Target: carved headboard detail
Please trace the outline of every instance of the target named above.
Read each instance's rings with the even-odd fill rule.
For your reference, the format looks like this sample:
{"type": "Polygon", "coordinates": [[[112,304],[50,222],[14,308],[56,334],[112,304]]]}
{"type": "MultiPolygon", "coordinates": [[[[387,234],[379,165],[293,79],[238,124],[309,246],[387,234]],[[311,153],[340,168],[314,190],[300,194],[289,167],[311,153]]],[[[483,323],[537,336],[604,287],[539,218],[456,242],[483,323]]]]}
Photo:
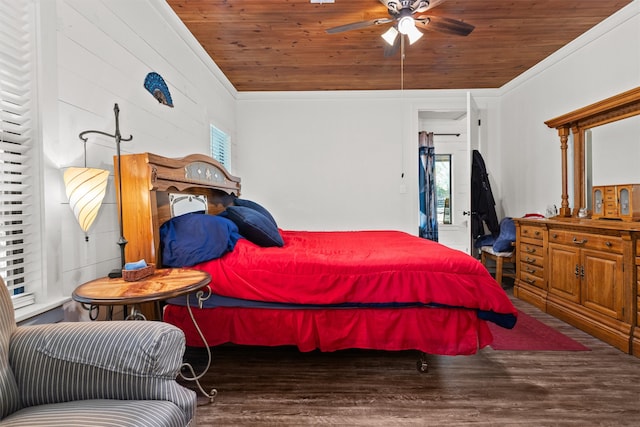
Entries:
{"type": "MultiPolygon", "coordinates": [[[[233,176],[218,162],[212,158],[201,154],[195,154],[180,158],[169,158],[149,153],[121,155],[122,196],[123,212],[123,233],[128,242],[125,247],[125,261],[131,262],[143,259],[161,266],[160,254],[159,227],[171,217],[170,194],[204,195],[207,202],[207,213],[214,214],[221,212],[236,197],[240,195],[240,178],[233,176]]],[[[116,189],[118,189],[117,159],[114,158],[116,189]]]]}

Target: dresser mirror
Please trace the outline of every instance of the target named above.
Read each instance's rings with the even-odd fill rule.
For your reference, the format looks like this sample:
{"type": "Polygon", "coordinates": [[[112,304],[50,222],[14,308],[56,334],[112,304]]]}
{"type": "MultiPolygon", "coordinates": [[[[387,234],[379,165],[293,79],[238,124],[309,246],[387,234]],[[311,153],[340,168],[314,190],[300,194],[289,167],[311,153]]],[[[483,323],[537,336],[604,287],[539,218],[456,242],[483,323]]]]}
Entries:
{"type": "Polygon", "coordinates": [[[558,215],[565,217],[576,217],[580,208],[586,208],[590,213],[594,207],[591,199],[592,185],[630,184],[640,183],[640,170],[638,166],[640,158],[640,87],[627,91],[545,122],[549,127],[557,130],[560,139],[562,162],[562,198],[558,215]],[[573,200],[569,200],[569,178],[572,180],[573,200]]]}
{"type": "Polygon", "coordinates": [[[592,212],[594,206],[591,198],[593,186],[640,183],[640,115],[638,115],[585,130],[585,179],[586,187],[585,192],[587,200],[585,207],[592,212]]]}

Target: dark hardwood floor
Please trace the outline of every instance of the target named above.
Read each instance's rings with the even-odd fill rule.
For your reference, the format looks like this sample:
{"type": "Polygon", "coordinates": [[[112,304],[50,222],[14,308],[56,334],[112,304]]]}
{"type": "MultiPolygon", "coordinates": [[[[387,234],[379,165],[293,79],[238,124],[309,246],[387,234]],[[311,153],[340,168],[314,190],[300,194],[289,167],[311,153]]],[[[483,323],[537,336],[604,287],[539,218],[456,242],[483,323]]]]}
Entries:
{"type": "MultiPolygon", "coordinates": [[[[331,353],[302,353],[293,348],[266,348],[223,346],[213,349],[213,364],[201,382],[206,388],[216,387],[218,395],[212,405],[202,398],[197,414],[199,425],[234,426],[266,425],[274,426],[327,425],[354,426],[393,426],[400,425],[441,426],[445,425],[528,426],[640,426],[640,359],[626,354],[552,317],[521,301],[513,299],[517,307],[589,347],[592,351],[572,352],[531,352],[497,351],[487,348],[472,356],[428,356],[430,372],[423,374],[416,370],[419,352],[387,352],[350,350],[331,353]]],[[[188,348],[185,357],[198,368],[206,357],[202,349],[188,348]]]]}

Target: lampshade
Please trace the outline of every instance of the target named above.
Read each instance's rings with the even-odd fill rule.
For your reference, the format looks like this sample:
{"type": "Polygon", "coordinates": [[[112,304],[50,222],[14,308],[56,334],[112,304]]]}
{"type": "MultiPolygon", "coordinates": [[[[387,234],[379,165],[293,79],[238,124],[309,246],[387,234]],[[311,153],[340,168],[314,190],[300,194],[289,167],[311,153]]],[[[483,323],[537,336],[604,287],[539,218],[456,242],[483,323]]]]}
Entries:
{"type": "Polygon", "coordinates": [[[409,39],[409,44],[411,45],[421,38],[424,34],[416,27],[414,26],[409,29],[407,35],[409,39]]]}
{"type": "Polygon", "coordinates": [[[396,28],[392,26],[384,33],[383,33],[381,37],[391,46],[393,46],[396,38],[398,34],[398,32],[396,28]]]}
{"type": "Polygon", "coordinates": [[[74,213],[82,230],[86,233],[94,221],[100,208],[106,192],[109,171],[103,169],[70,167],[64,173],[64,180],[66,192],[70,207],[74,213]]]}

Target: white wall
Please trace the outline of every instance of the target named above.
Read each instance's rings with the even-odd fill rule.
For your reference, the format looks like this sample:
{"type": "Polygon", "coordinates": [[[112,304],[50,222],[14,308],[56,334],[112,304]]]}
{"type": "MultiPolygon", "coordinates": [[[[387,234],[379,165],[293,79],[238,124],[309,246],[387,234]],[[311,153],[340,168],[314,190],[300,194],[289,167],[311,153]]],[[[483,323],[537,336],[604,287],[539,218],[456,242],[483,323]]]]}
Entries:
{"type": "MultiPolygon", "coordinates": [[[[379,91],[375,92],[240,93],[238,104],[238,174],[243,178],[243,195],[262,203],[271,210],[282,228],[316,230],[397,229],[416,234],[418,229],[417,144],[419,126],[418,111],[466,111],[466,91],[379,91]]],[[[487,100],[480,98],[481,104],[487,109],[487,100]]]]}
{"type": "MultiPolygon", "coordinates": [[[[503,173],[502,196],[506,211],[512,216],[520,216],[529,212],[544,213],[546,206],[555,204],[560,207],[562,189],[561,180],[560,140],[555,129],[549,129],[543,122],[640,85],[640,1],[634,1],[628,6],[581,37],[503,88],[500,105],[499,141],[503,157],[499,166],[503,173]]],[[[569,202],[572,206],[573,190],[569,188],[569,202]]]]}
{"type": "Polygon", "coordinates": [[[238,129],[238,173],[243,179],[243,195],[261,202],[273,212],[281,227],[289,229],[354,229],[403,228],[411,213],[399,207],[407,205],[413,197],[409,192],[401,193],[400,186],[410,179],[407,167],[409,160],[404,158],[404,139],[411,125],[410,117],[403,113],[403,105],[395,94],[330,94],[315,93],[264,97],[239,102],[238,121],[243,124],[238,129]]]}
{"type": "MultiPolygon", "coordinates": [[[[133,135],[133,141],[121,143],[122,154],[148,151],[171,157],[180,157],[193,153],[209,154],[209,124],[213,124],[236,138],[235,91],[210,59],[199,54],[200,47],[188,32],[181,32],[176,17],[165,2],[152,0],[58,0],[40,2],[43,30],[44,66],[43,86],[54,86],[57,90],[44,91],[42,116],[52,130],[43,136],[44,153],[47,178],[45,183],[47,268],[49,288],[60,290],[67,296],[79,284],[105,275],[120,264],[118,241],[119,233],[113,176],[109,180],[106,199],[96,221],[90,230],[87,243],[68,206],[62,182],[62,173],[68,166],[84,166],[83,145],[77,134],[86,130],[97,130],[113,134],[115,130],[114,103],[118,103],[120,111],[120,127],[123,138],[133,135]],[[158,72],[169,86],[175,109],[159,104],[143,86],[145,76],[152,71],[158,72]]],[[[113,157],[116,152],[115,139],[93,135],[87,144],[87,166],[108,169],[113,173],[113,157]]]]}

